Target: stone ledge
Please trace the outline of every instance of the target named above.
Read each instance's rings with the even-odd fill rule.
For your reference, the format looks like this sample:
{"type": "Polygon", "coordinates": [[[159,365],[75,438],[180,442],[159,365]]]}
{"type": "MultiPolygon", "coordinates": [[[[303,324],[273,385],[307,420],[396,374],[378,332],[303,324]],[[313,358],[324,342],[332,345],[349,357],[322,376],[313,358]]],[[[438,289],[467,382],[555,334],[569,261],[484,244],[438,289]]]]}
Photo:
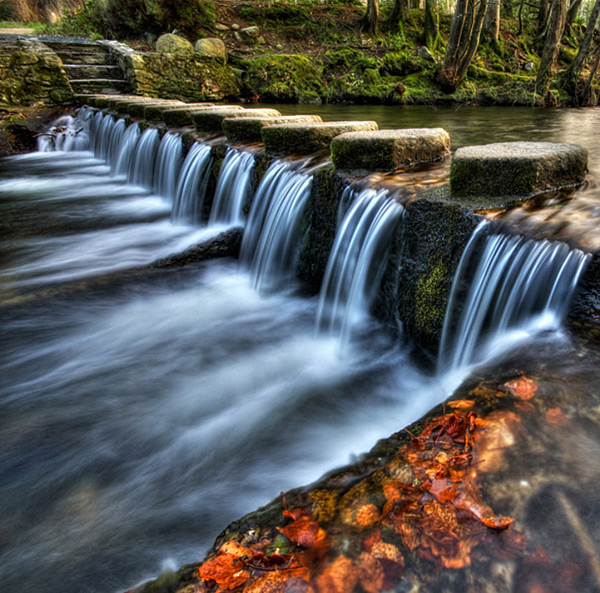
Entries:
{"type": "Polygon", "coordinates": [[[580,185],[585,179],[587,171],[587,150],[577,145],[542,142],[507,142],[477,146],[471,146],[458,149],[453,157],[450,169],[450,189],[453,197],[481,203],[485,206],[503,206],[530,198],[538,194],[563,188],[580,185]]]}
{"type": "Polygon", "coordinates": [[[144,118],[147,109],[152,106],[160,107],[164,109],[173,108],[184,104],[179,101],[162,101],[154,99],[156,100],[145,102],[139,102],[129,103],[124,110],[124,112],[135,118],[144,118]]]}
{"type": "Polygon", "coordinates": [[[366,169],[370,171],[391,171],[399,168],[403,165],[439,160],[449,153],[450,143],[450,136],[443,128],[414,128],[409,129],[351,132],[344,133],[334,138],[331,144],[331,155],[334,165],[339,169],[366,169]]]}
{"type": "Polygon", "coordinates": [[[223,121],[223,129],[228,140],[232,142],[249,143],[258,142],[262,142],[262,129],[267,126],[279,124],[294,123],[303,123],[322,122],[321,116],[317,115],[290,115],[292,116],[270,117],[258,117],[228,118],[223,121]]]}
{"type": "Polygon", "coordinates": [[[252,117],[272,117],[281,116],[280,112],[274,109],[257,109],[219,109],[194,112],[191,115],[197,132],[201,134],[223,134],[222,122],[227,118],[252,117]]]}
{"type": "MultiPolygon", "coordinates": [[[[187,108],[186,104],[180,101],[170,101],[159,103],[157,102],[149,104],[144,107],[143,117],[149,122],[154,123],[160,123],[164,121],[163,114],[167,111],[173,109],[180,109],[187,108]]],[[[204,103],[205,108],[212,108],[214,104],[210,103],[204,103]]]]}
{"type": "Polygon", "coordinates": [[[275,155],[293,155],[308,154],[328,147],[334,137],[346,132],[369,131],[376,131],[378,127],[376,121],[340,121],[336,122],[295,123],[281,124],[264,127],[262,133],[266,151],[275,155]]]}
{"type": "Polygon", "coordinates": [[[190,126],[194,125],[192,114],[198,112],[205,112],[208,110],[216,111],[221,110],[232,110],[243,111],[244,107],[236,105],[215,105],[211,103],[195,103],[193,104],[186,104],[180,108],[168,109],[162,112],[162,121],[168,126],[177,127],[190,126]]]}

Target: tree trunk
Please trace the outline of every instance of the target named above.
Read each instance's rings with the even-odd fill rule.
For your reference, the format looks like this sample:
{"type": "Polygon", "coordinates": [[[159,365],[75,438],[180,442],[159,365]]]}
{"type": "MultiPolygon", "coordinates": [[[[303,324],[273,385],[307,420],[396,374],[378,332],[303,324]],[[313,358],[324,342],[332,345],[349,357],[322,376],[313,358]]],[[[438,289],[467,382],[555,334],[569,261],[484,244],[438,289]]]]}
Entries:
{"type": "Polygon", "coordinates": [[[436,49],[439,39],[439,21],[438,0],[425,0],[425,13],[424,32],[425,44],[432,52],[436,49]]]}
{"type": "Polygon", "coordinates": [[[438,82],[444,92],[452,93],[465,77],[468,68],[479,44],[479,40],[484,19],[487,8],[487,0],[458,0],[452,23],[443,65],[438,75],[438,82]]]}
{"type": "Polygon", "coordinates": [[[537,22],[538,22],[538,32],[540,35],[544,31],[547,26],[548,15],[549,7],[549,0],[540,0],[537,22]]]}
{"type": "Polygon", "coordinates": [[[498,54],[500,50],[499,42],[500,20],[500,0],[489,0],[484,22],[484,27],[489,37],[491,45],[498,54]]]}
{"type": "Polygon", "coordinates": [[[408,0],[395,0],[392,12],[388,20],[389,25],[392,30],[396,29],[400,23],[403,23],[407,21],[409,16],[408,0]]]}
{"type": "Polygon", "coordinates": [[[600,45],[597,49],[597,53],[595,61],[593,66],[591,67],[589,75],[582,93],[583,101],[583,105],[593,106],[597,106],[597,100],[594,94],[592,85],[593,79],[596,74],[600,65],[600,45]]]}
{"type": "Polygon", "coordinates": [[[546,36],[542,57],[536,80],[536,87],[537,93],[543,97],[547,95],[556,64],[565,27],[567,7],[567,0],[554,0],[551,11],[550,22],[546,36]]]}
{"type": "Polygon", "coordinates": [[[573,96],[576,96],[577,81],[581,74],[586,63],[590,57],[595,28],[597,22],[600,15],[600,0],[596,0],[593,7],[587,22],[585,34],[578,52],[573,62],[566,73],[566,87],[573,96]]]}
{"type": "Polygon", "coordinates": [[[567,13],[566,20],[566,31],[570,34],[572,26],[578,13],[582,3],[582,0],[571,0],[567,13]]]}
{"type": "Polygon", "coordinates": [[[379,16],[379,0],[368,0],[367,5],[367,9],[365,14],[362,20],[362,25],[363,31],[372,35],[376,34],[378,26],[379,16]]]}

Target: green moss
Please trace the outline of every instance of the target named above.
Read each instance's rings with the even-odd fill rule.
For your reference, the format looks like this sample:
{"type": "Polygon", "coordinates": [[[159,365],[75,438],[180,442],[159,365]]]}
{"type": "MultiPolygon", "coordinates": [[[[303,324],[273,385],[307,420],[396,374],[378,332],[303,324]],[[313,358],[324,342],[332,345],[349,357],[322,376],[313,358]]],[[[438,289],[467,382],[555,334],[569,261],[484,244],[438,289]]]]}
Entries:
{"type": "Polygon", "coordinates": [[[299,55],[282,55],[262,56],[246,62],[246,68],[249,76],[248,84],[264,101],[305,102],[318,101],[326,94],[322,79],[323,70],[321,65],[305,56],[299,55]]]}
{"type": "Polygon", "coordinates": [[[448,281],[448,271],[446,265],[440,260],[422,276],[417,281],[416,299],[415,308],[416,306],[415,325],[418,332],[425,332],[430,328],[443,326],[447,297],[442,293],[448,281]]]}
{"type": "Polygon", "coordinates": [[[335,50],[330,50],[325,53],[324,70],[326,74],[333,72],[345,73],[346,72],[360,73],[369,68],[378,68],[380,64],[379,60],[375,58],[367,56],[361,51],[349,48],[335,50]]]}
{"type": "Polygon", "coordinates": [[[401,52],[390,52],[385,55],[382,60],[382,70],[389,74],[404,77],[430,68],[431,63],[424,60],[418,56],[412,51],[405,51],[401,52]]]}

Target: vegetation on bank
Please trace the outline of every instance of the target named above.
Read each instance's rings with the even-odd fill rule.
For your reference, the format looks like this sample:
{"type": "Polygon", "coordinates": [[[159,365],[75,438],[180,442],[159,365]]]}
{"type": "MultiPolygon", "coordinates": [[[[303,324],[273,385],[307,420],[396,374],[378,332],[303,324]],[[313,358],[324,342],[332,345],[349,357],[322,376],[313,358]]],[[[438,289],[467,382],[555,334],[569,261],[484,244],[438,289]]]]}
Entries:
{"type": "Polygon", "coordinates": [[[194,43],[200,37],[221,37],[229,49],[233,65],[249,72],[244,98],[251,101],[347,102],[399,104],[464,103],[519,105],[597,105],[600,92],[600,31],[600,0],[541,0],[525,3],[512,0],[458,0],[455,6],[438,7],[438,0],[381,0],[367,0],[367,8],[358,0],[329,0],[327,4],[312,0],[287,1],[223,0],[217,3],[200,0],[22,0],[0,0],[0,18],[10,18],[9,6],[29,7],[26,17],[46,21],[46,32],[124,40],[141,49],[151,50],[157,35],[174,30],[194,43]],[[62,8],[59,19],[48,7],[62,8]]]}

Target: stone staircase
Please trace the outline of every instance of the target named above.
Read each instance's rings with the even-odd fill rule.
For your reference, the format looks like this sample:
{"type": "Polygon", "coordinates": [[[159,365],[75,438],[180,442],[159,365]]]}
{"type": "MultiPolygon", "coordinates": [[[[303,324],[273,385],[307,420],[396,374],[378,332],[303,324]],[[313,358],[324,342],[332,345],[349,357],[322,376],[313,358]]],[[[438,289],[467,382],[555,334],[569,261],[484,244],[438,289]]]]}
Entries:
{"type": "Polygon", "coordinates": [[[122,70],[116,63],[109,50],[102,44],[91,42],[57,41],[44,41],[45,44],[55,51],[62,60],[64,69],[75,94],[99,93],[108,94],[118,94],[130,92],[130,83],[124,79],[122,70]]]}

